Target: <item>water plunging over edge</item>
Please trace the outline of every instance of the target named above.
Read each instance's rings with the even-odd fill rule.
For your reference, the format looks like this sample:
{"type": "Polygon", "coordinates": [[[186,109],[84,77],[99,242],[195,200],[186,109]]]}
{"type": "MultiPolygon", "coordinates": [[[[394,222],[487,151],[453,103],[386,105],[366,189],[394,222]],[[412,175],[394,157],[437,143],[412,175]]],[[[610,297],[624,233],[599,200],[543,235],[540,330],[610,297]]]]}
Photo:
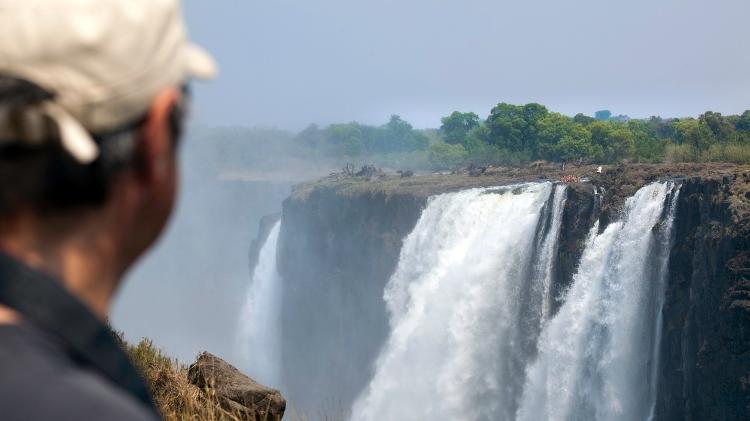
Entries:
{"type": "Polygon", "coordinates": [[[647,185],[627,200],[623,217],[598,234],[598,223],[591,230],[578,270],[559,310],[550,320],[549,297],[565,193],[564,187],[545,183],[498,189],[474,189],[433,197],[401,250],[398,266],[383,294],[390,314],[391,333],[377,361],[374,379],[353,405],[353,420],[396,419],[455,419],[478,420],[503,419],[643,419],[653,415],[664,287],[678,187],[669,182],[647,185]]]}
{"type": "Polygon", "coordinates": [[[505,419],[513,418],[524,377],[525,363],[534,352],[534,332],[538,332],[549,311],[549,291],[566,187],[545,182],[490,189],[473,189],[432,197],[415,228],[404,242],[397,269],[387,285],[384,296],[390,314],[391,333],[377,361],[375,375],[368,387],[354,404],[352,415],[353,420],[408,419],[505,419]]]}
{"type": "Polygon", "coordinates": [[[252,275],[252,281],[248,290],[245,304],[242,310],[240,328],[238,339],[240,348],[249,372],[255,379],[263,384],[270,385],[276,388],[281,388],[280,350],[280,309],[282,289],[281,278],[277,271],[276,262],[277,245],[280,231],[281,221],[277,221],[273,227],[259,253],[258,261],[252,275]]]}
{"type": "Polygon", "coordinates": [[[524,420],[558,420],[562,419],[629,420],[646,419],[651,415],[655,401],[661,314],[667,263],[669,257],[674,210],[678,191],[672,182],[649,184],[626,201],[623,219],[607,226],[603,233],[597,235],[596,226],[592,231],[577,272],[559,311],[545,327],[540,337],[538,358],[528,368],[521,404],[515,419],[524,420]]]}

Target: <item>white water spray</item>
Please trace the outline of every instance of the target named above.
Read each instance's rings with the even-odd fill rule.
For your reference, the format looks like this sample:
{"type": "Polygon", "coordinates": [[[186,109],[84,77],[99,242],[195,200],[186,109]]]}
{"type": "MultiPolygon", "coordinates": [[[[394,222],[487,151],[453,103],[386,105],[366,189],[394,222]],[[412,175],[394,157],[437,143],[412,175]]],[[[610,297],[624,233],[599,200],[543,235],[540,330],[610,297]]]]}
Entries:
{"type": "Polygon", "coordinates": [[[442,195],[432,198],[413,231],[405,240],[397,269],[386,288],[385,298],[391,318],[391,333],[377,362],[376,373],[369,386],[353,407],[352,420],[497,419],[512,417],[523,380],[524,364],[533,346],[543,314],[548,311],[548,299],[554,249],[560,225],[564,188],[544,183],[505,188],[501,190],[475,189],[442,195]]]}
{"type": "Polygon", "coordinates": [[[551,292],[565,191],[546,183],[507,188],[501,194],[490,189],[476,189],[433,197],[402,248],[398,267],[387,285],[384,297],[390,314],[391,332],[377,361],[373,380],[353,405],[352,420],[412,420],[433,419],[462,420],[643,420],[651,416],[656,394],[655,384],[664,286],[676,192],[672,183],[657,183],[644,187],[626,202],[623,218],[598,234],[598,223],[591,231],[576,275],[557,314],[551,315],[551,292]]]}
{"type": "Polygon", "coordinates": [[[544,329],[540,337],[538,359],[529,367],[521,405],[517,415],[518,420],[643,420],[648,418],[654,405],[660,317],[674,205],[666,207],[673,189],[672,183],[655,183],[640,189],[635,196],[627,200],[623,220],[611,224],[598,236],[594,227],[571,287],[560,310],[544,329]]]}
{"type": "Polygon", "coordinates": [[[248,371],[257,381],[277,388],[281,387],[279,329],[280,331],[281,279],[276,268],[276,253],[281,221],[278,221],[273,227],[259,253],[258,260],[252,276],[252,280],[242,312],[240,333],[239,337],[240,347],[245,357],[248,371]]]}

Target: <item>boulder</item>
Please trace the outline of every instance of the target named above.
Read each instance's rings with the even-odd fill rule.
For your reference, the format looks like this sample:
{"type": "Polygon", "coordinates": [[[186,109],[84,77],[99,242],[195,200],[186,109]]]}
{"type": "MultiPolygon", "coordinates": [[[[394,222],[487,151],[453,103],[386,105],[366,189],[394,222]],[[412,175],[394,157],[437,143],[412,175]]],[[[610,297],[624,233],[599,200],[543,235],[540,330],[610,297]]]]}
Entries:
{"type": "Polygon", "coordinates": [[[196,362],[190,365],[188,372],[188,381],[202,390],[208,390],[217,397],[223,408],[234,414],[238,414],[248,420],[262,420],[274,421],[281,420],[287,403],[278,390],[261,385],[222,359],[204,351],[199,356],[196,362]]]}

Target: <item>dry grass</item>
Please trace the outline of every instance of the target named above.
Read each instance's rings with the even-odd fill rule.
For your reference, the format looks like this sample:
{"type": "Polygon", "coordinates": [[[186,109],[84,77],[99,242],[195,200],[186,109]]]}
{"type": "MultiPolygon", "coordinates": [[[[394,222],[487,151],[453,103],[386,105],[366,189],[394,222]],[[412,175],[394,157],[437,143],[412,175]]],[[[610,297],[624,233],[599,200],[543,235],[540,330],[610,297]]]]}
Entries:
{"type": "MultiPolygon", "coordinates": [[[[210,387],[202,390],[190,383],[187,375],[188,367],[176,360],[167,356],[148,339],[142,339],[137,345],[131,345],[124,341],[121,333],[115,332],[116,336],[144,377],[163,419],[170,421],[186,420],[195,421],[278,421],[277,420],[254,419],[246,413],[227,411],[222,407],[218,398],[210,387]]],[[[292,406],[283,419],[293,421],[342,421],[346,418],[340,404],[329,403],[323,409],[313,416],[296,411],[292,406]]]]}
{"type": "Polygon", "coordinates": [[[671,163],[690,162],[696,162],[697,156],[695,150],[691,145],[683,144],[668,144],[665,148],[665,162],[671,163]]]}
{"type": "Polygon", "coordinates": [[[188,382],[187,367],[176,360],[166,356],[147,339],[143,339],[135,346],[123,343],[135,365],[141,370],[159,410],[165,420],[222,421],[230,421],[247,420],[248,418],[238,413],[230,413],[222,408],[218,399],[211,389],[201,390],[188,382]]]}
{"type": "Polygon", "coordinates": [[[704,159],[708,162],[731,162],[741,164],[750,164],[750,144],[733,144],[721,145],[717,144],[711,146],[708,151],[704,154],[704,159]]]}
{"type": "Polygon", "coordinates": [[[685,144],[678,145],[674,144],[667,145],[665,149],[665,161],[670,163],[689,162],[723,162],[741,164],[750,164],[750,144],[731,143],[725,145],[717,144],[711,145],[708,150],[698,153],[693,146],[685,144]]]}

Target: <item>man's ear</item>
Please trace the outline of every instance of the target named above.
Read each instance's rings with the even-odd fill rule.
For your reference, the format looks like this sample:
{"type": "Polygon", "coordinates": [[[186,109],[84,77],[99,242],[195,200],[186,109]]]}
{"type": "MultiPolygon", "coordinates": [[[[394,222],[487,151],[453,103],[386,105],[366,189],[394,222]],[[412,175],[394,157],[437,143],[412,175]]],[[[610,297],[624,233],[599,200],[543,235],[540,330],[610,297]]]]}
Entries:
{"type": "Polygon", "coordinates": [[[154,98],[145,120],[141,127],[136,147],[137,165],[139,176],[146,181],[151,181],[165,176],[173,157],[174,150],[172,143],[176,139],[171,139],[172,133],[170,126],[170,111],[181,99],[181,92],[175,88],[164,88],[154,98]]]}

